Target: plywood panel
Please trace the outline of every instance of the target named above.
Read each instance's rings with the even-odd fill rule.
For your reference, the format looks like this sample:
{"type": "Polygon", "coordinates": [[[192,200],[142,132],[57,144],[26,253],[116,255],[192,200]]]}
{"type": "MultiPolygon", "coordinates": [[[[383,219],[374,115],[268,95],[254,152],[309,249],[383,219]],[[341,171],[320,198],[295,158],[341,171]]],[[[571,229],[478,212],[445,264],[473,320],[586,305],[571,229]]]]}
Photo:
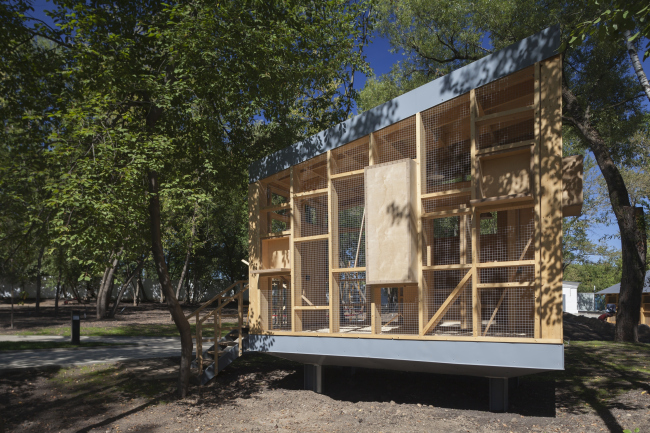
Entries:
{"type": "Polygon", "coordinates": [[[416,162],[410,159],[403,160],[372,166],[365,168],[365,189],[367,217],[366,263],[368,284],[417,283],[417,178],[416,162]]]}
{"type": "Polygon", "coordinates": [[[563,166],[562,181],[563,185],[562,196],[562,211],[564,217],[580,215],[583,203],[583,155],[576,155],[574,156],[568,156],[563,158],[563,166]]]}
{"type": "Polygon", "coordinates": [[[284,238],[270,239],[265,239],[262,243],[262,255],[263,253],[262,261],[263,269],[269,269],[290,268],[291,264],[290,257],[290,252],[289,237],[282,237],[284,238]]]}
{"type": "Polygon", "coordinates": [[[481,161],[481,182],[482,198],[497,197],[515,194],[527,194],[530,190],[530,181],[529,177],[531,156],[530,152],[524,152],[481,161]]]}

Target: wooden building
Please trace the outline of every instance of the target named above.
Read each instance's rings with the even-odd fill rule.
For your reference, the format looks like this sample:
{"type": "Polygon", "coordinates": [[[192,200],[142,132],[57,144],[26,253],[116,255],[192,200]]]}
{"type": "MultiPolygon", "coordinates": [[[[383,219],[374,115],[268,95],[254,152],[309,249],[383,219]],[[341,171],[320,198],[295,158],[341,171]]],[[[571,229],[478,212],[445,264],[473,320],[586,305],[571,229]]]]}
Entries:
{"type": "Polygon", "coordinates": [[[322,364],[437,372],[491,377],[492,409],[504,409],[505,379],[535,372],[563,369],[562,298],[562,216],[580,214],[582,202],[582,159],[562,156],[561,97],[562,56],[558,54],[559,28],[550,28],[251,165],[249,192],[249,257],[250,265],[249,348],[306,363],[309,381],[318,390],[322,364]]]}
{"type": "MultiPolygon", "coordinates": [[[[646,271],[642,295],[642,299],[639,318],[639,324],[650,325],[650,271],[646,271]]],[[[620,282],[600,291],[596,293],[599,295],[605,295],[605,304],[615,304],[617,307],[617,314],[618,312],[618,306],[620,291],[620,282]]],[[[616,316],[611,316],[607,321],[611,323],[616,323],[616,316]]]]}

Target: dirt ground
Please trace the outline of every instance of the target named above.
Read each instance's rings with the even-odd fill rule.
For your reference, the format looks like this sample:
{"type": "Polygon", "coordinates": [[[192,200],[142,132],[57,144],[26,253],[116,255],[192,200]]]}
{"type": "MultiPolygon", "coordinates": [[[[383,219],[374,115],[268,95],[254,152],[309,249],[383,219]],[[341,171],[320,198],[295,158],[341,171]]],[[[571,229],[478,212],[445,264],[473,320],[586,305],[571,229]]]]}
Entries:
{"type": "MultiPolygon", "coordinates": [[[[10,328],[11,305],[7,303],[0,303],[0,334],[41,333],[40,331],[61,327],[61,331],[69,329],[72,311],[80,311],[82,315],[81,325],[83,334],[83,327],[104,328],[133,327],[140,330],[145,334],[155,334],[156,324],[175,329],[167,305],[156,302],[149,302],[134,306],[130,302],[120,304],[117,316],[113,319],[103,319],[99,320],[95,318],[96,307],[94,303],[81,304],[73,303],[59,305],[59,315],[54,315],[54,300],[46,300],[41,303],[40,314],[36,314],[34,302],[23,305],[14,305],[14,329],[10,328]]],[[[232,303],[232,308],[224,308],[224,322],[235,322],[237,315],[236,304],[232,303]]],[[[183,305],[183,311],[188,314],[196,310],[199,305],[183,305]]]]}
{"type": "Polygon", "coordinates": [[[565,347],[565,371],[526,376],[510,394],[510,411],[502,415],[488,412],[488,381],[482,378],[360,369],[354,371],[332,367],[324,369],[324,394],[303,390],[303,365],[259,354],[248,354],[236,361],[207,386],[192,385],[190,397],[179,401],[173,395],[178,359],[147,360],[79,367],[0,371],[0,418],[9,432],[117,432],[136,431],[149,432],[252,431],[401,432],[424,431],[465,432],[589,432],[634,430],[647,431],[650,424],[650,344],[628,345],[601,341],[613,338],[613,326],[567,316],[565,320],[565,339],[570,341],[565,347]]]}

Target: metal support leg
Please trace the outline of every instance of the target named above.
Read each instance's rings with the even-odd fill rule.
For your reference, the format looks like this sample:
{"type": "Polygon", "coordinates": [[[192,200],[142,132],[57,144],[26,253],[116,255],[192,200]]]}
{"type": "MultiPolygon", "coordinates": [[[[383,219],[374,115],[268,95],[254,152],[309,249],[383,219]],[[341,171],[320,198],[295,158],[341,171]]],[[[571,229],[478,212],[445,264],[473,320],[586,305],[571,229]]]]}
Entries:
{"type": "Polygon", "coordinates": [[[508,378],[489,378],[489,410],[492,412],[506,412],[508,409],[508,396],[509,382],[508,378]]]}
{"type": "Polygon", "coordinates": [[[322,393],[322,365],[304,364],[304,388],[307,390],[311,390],[317,393],[322,393]]]}

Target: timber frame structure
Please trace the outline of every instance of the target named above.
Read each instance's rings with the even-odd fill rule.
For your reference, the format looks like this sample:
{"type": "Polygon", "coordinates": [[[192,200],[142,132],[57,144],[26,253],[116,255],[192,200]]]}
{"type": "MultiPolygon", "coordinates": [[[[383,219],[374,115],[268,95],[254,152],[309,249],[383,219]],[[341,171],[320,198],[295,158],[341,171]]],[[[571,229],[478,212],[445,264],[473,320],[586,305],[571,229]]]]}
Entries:
{"type": "Polygon", "coordinates": [[[316,376],[324,364],[440,372],[504,378],[563,368],[562,293],[562,216],[579,214],[582,203],[582,159],[562,156],[561,115],[562,57],[558,54],[559,28],[546,30],[251,165],[249,192],[249,348],[313,365],[316,376]]]}

